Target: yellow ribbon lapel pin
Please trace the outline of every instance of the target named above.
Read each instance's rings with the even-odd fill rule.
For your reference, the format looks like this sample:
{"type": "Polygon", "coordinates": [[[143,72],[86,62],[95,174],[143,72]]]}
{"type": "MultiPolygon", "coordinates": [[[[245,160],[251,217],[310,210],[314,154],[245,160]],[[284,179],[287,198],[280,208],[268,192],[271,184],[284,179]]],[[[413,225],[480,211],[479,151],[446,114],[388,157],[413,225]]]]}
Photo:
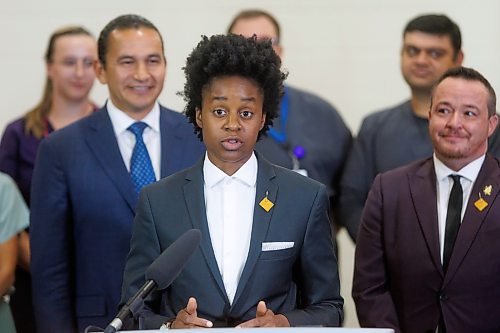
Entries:
{"type": "Polygon", "coordinates": [[[267,212],[268,212],[271,210],[274,205],[274,203],[268,199],[268,191],[266,191],[266,194],[264,198],[260,201],[259,205],[267,212]]]}
{"type": "MultiPolygon", "coordinates": [[[[488,206],[488,202],[483,199],[481,195],[481,193],[479,193],[479,199],[474,202],[474,206],[481,212],[482,211],[488,206]]],[[[488,195],[492,194],[491,193],[491,189],[490,187],[490,191],[488,195]]],[[[486,191],[486,188],[485,189],[486,191]]]]}

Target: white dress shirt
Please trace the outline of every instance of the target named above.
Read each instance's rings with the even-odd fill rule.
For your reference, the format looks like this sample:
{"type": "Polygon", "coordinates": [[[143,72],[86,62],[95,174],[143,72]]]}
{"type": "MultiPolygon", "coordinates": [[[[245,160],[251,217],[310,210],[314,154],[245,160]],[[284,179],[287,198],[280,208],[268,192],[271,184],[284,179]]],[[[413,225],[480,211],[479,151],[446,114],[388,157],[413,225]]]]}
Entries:
{"type": "Polygon", "coordinates": [[[213,249],[229,300],[232,304],[243,269],[245,265],[249,250],[252,228],[256,190],[257,168],[258,170],[257,160],[254,154],[235,174],[229,176],[213,164],[206,153],[203,167],[204,179],[204,188],[206,211],[209,230],[213,249]]]}
{"type": "MultiPolygon", "coordinates": [[[[108,99],[106,105],[113,127],[121,155],[128,171],[130,172],[130,162],[133,150],[136,140],[135,136],[132,132],[127,130],[127,128],[137,121],[129,116],[124,112],[120,110],[108,99]]],[[[160,124],[160,108],[158,103],[155,103],[153,108],[141,121],[149,125],[144,129],[143,136],[143,140],[147,148],[151,161],[155,175],[156,181],[161,177],[161,147],[160,124]]]]}
{"type": "Polygon", "coordinates": [[[434,153],[433,157],[437,183],[437,207],[439,231],[440,253],[441,263],[443,259],[445,231],[446,227],[446,218],[449,198],[453,184],[453,180],[449,175],[459,175],[461,176],[460,180],[463,191],[463,202],[461,214],[461,219],[463,220],[468,201],[470,197],[472,188],[486,156],[484,155],[473,161],[458,171],[454,171],[441,162],[434,153]]]}

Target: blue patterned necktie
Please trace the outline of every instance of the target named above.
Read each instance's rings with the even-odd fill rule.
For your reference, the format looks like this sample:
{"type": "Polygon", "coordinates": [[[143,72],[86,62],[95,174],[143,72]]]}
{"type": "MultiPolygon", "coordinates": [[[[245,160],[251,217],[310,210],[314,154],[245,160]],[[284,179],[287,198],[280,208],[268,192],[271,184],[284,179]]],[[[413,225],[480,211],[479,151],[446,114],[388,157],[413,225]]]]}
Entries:
{"type": "Polygon", "coordinates": [[[126,129],[130,131],[136,136],[136,142],[132,152],[130,164],[130,172],[135,191],[139,193],[142,187],[152,182],[156,181],[155,176],[150,157],[143,139],[143,132],[147,125],[143,122],[136,122],[126,129]]]}

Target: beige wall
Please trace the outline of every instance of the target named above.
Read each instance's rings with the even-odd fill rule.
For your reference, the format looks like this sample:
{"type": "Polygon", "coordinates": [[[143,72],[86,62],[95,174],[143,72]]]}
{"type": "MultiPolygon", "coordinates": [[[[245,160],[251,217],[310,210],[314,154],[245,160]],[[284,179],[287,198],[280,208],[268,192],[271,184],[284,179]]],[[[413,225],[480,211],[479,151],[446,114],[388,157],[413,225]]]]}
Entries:
{"type": "MultiPolygon", "coordinates": [[[[43,55],[49,34],[61,25],[81,23],[97,35],[102,27],[115,16],[127,13],[135,13],[143,15],[155,23],[165,37],[168,62],[166,88],[161,97],[161,103],[178,110],[182,110],[183,102],[175,93],[183,88],[184,79],[181,70],[187,55],[203,34],[223,33],[233,15],[241,9],[252,7],[266,9],[277,17],[282,27],[282,42],[285,48],[284,65],[290,72],[289,83],[317,93],[335,105],[353,131],[357,131],[362,118],[370,112],[399,102],[408,97],[408,90],[399,73],[399,52],[402,30],[408,19],[422,13],[436,12],[447,14],[460,25],[463,35],[466,66],[475,67],[487,77],[496,89],[500,89],[500,72],[497,61],[500,51],[500,0],[469,1],[445,0],[274,0],[260,1],[238,0],[148,0],[144,1],[134,0],[107,1],[103,0],[69,1],[58,0],[36,1],[5,1],[0,12],[0,30],[2,34],[0,92],[0,131],[10,121],[21,115],[39,99],[44,79],[43,55]]],[[[357,326],[350,294],[352,271],[353,245],[343,232],[339,236],[342,288],[346,303],[346,326],[357,326]]],[[[97,83],[91,95],[99,105],[106,99],[106,88],[97,83]]]]}

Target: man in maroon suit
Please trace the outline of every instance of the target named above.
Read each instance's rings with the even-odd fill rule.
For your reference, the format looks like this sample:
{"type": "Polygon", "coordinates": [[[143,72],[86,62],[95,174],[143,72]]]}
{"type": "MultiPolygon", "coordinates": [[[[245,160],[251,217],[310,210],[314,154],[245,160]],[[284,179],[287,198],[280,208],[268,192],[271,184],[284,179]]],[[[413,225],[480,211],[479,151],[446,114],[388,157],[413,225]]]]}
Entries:
{"type": "Polygon", "coordinates": [[[486,154],[489,137],[497,126],[498,118],[495,112],[496,98],[494,90],[485,78],[475,70],[459,67],[445,73],[433,91],[429,117],[429,129],[434,149],[433,157],[378,175],[374,182],[364,209],[356,250],[353,294],[361,326],[394,328],[398,332],[500,332],[500,161],[486,154]]]}

